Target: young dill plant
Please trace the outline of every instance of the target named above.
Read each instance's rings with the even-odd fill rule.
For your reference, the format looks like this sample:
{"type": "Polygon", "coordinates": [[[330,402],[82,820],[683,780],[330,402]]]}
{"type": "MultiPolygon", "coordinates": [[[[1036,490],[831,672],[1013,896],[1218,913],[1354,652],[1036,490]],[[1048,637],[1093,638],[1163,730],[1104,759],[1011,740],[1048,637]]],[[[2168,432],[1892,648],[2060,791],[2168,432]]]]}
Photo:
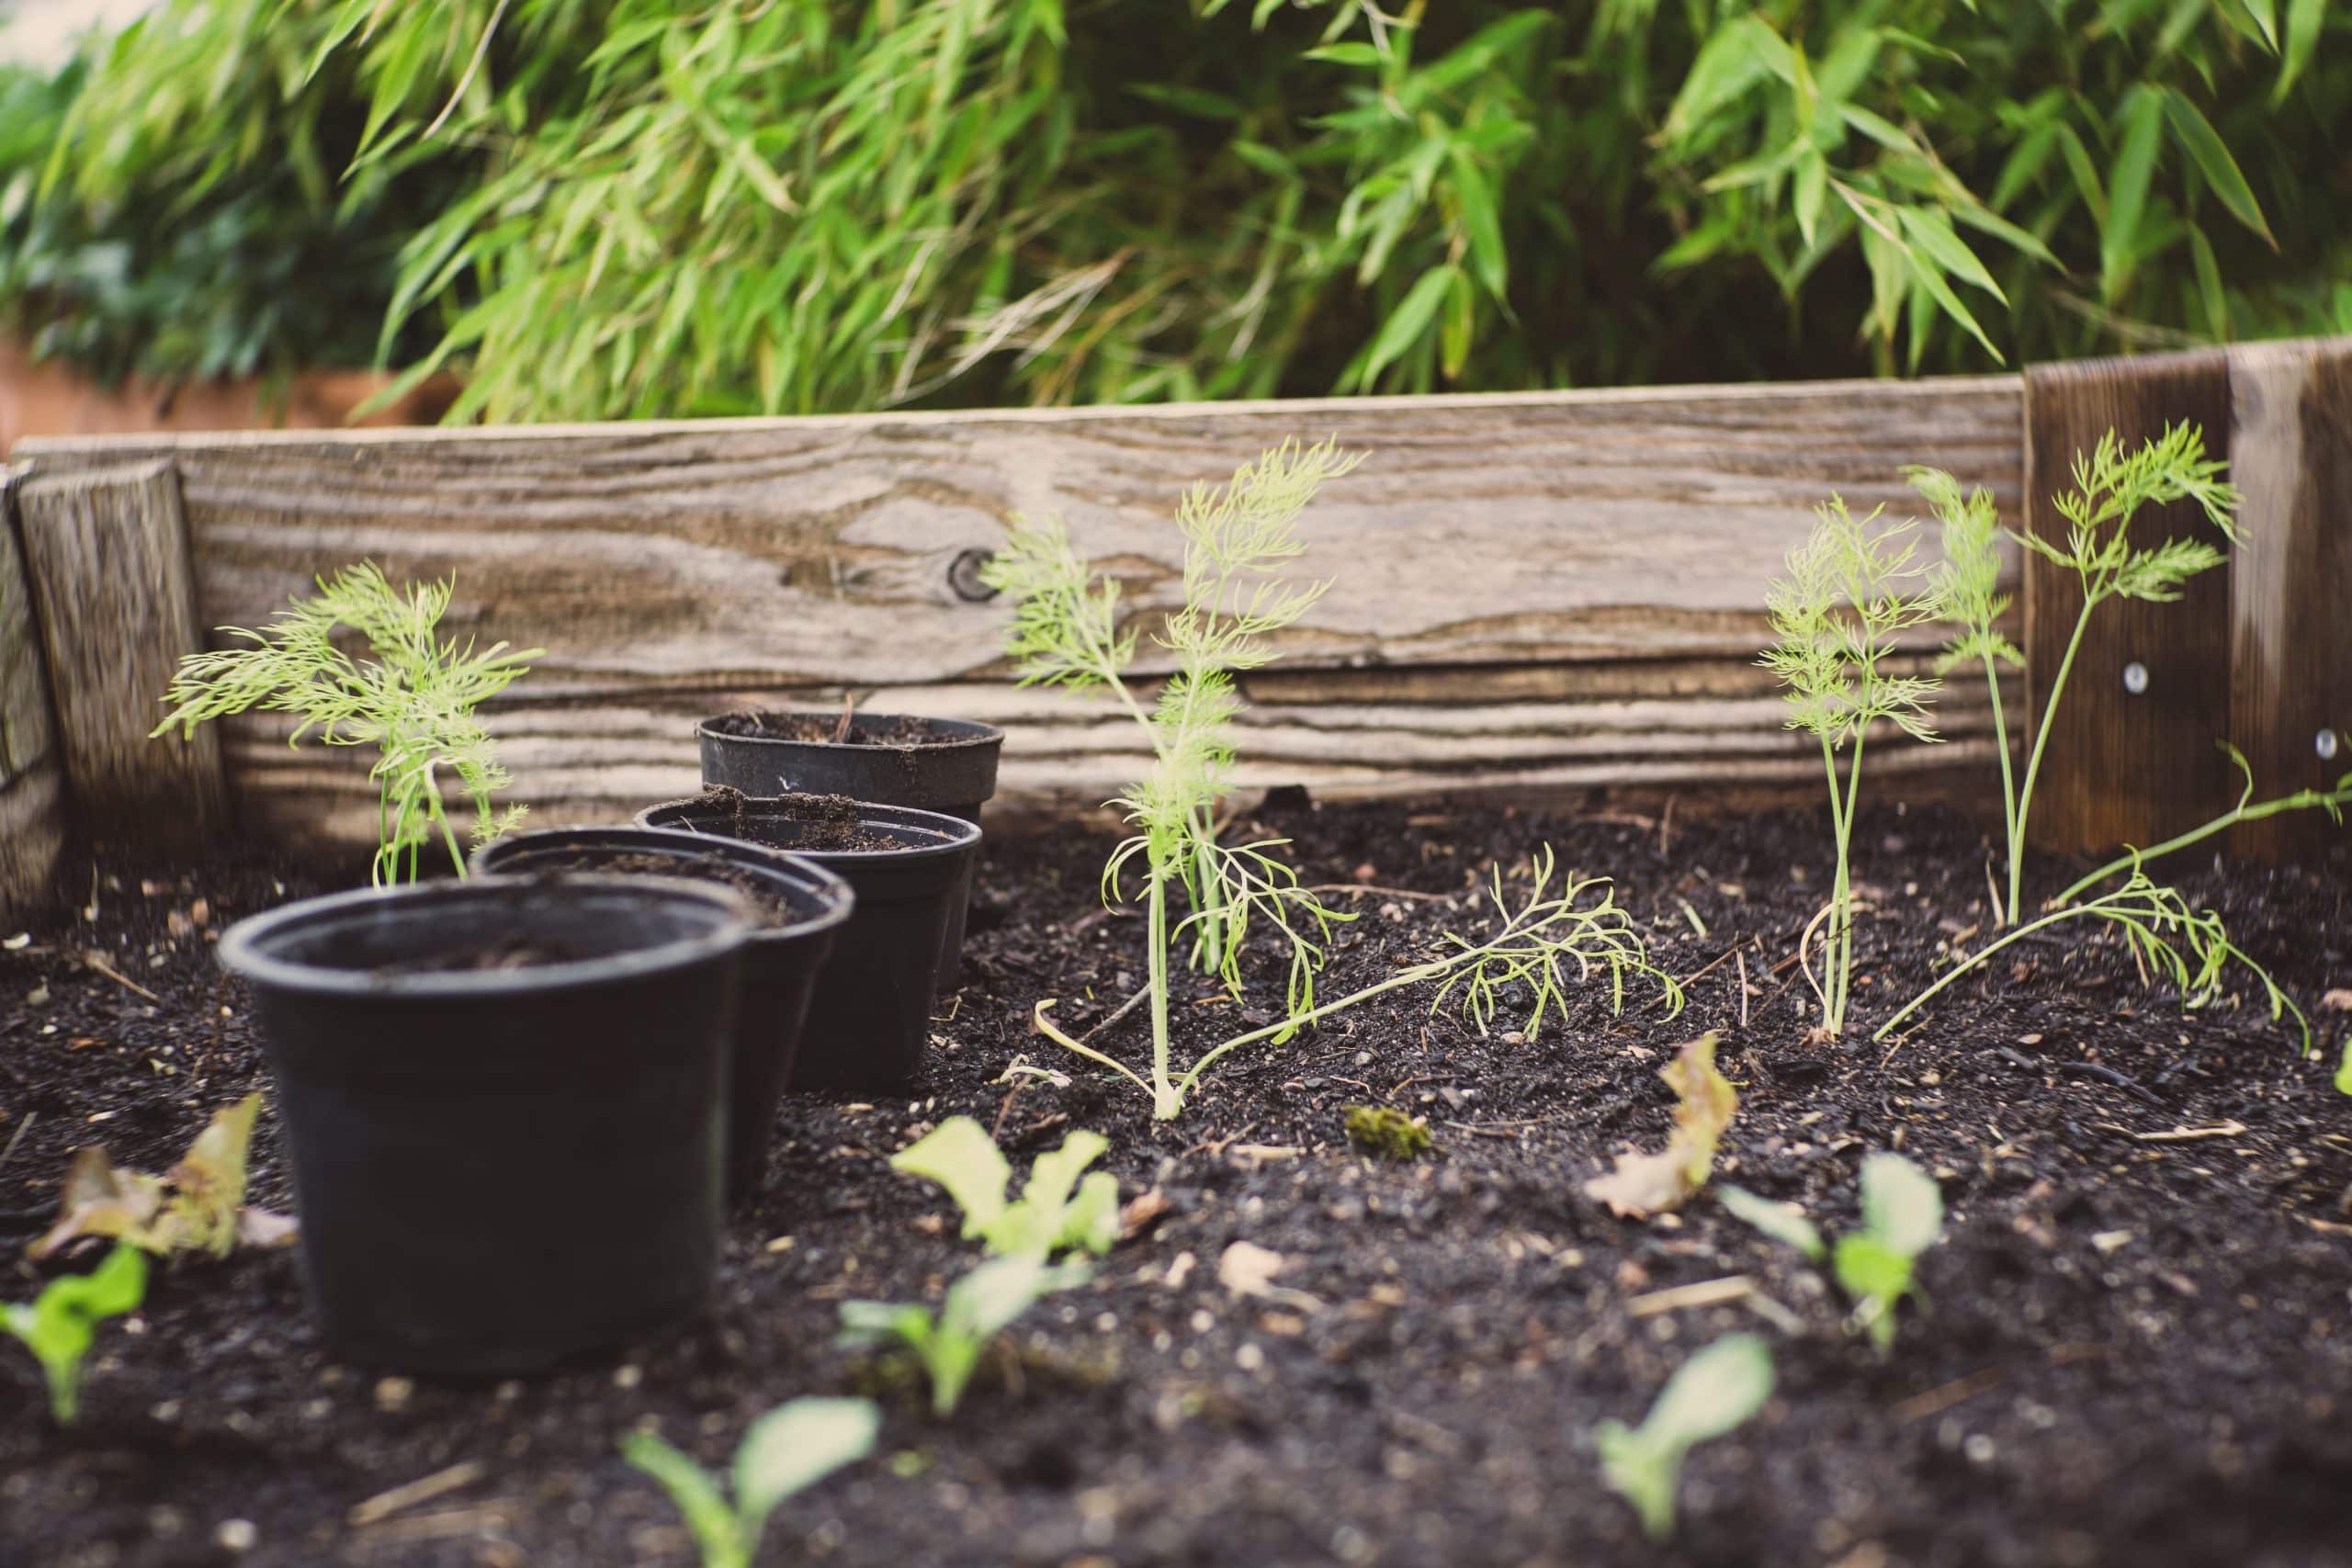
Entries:
{"type": "Polygon", "coordinates": [[[1079,558],[1059,520],[1022,521],[983,572],[983,581],[1013,602],[1016,613],[1008,645],[1023,683],[1107,692],[1144,730],[1153,750],[1152,772],[1115,802],[1138,830],[1107,862],[1102,881],[1106,900],[1115,898],[1139,863],[1148,919],[1150,991],[1158,1078],[1164,1084],[1168,1043],[1168,952],[1178,935],[1190,934],[1193,962],[1239,995],[1241,953],[1255,923],[1270,925],[1289,951],[1286,1009],[1293,1017],[1310,1010],[1331,927],[1354,917],[1328,908],[1273,853],[1283,840],[1228,846],[1217,840],[1214,815],[1234,764],[1233,727],[1243,705],[1235,676],[1272,661],[1272,635],[1298,621],[1328,592],[1329,581],[1293,580],[1283,571],[1304,553],[1296,521],[1323,485],[1353,470],[1363,458],[1328,441],[1308,446],[1291,440],[1243,466],[1223,485],[1196,484],[1182,498],[1175,519],[1183,542],[1183,600],[1156,638],[1175,666],[1148,709],[1127,678],[1139,639],[1118,626],[1119,584],[1079,558]],[[1170,890],[1181,890],[1191,911],[1170,928],[1170,890]]]}
{"type": "Polygon", "coordinates": [[[1911,563],[1917,547],[1907,524],[1872,530],[1877,513],[1859,519],[1835,496],[1816,510],[1816,524],[1805,542],[1789,556],[1787,574],[1768,588],[1767,608],[1777,642],[1758,660],[1786,686],[1787,728],[1811,732],[1819,741],[1827,779],[1837,859],[1830,897],[1800,941],[1801,963],[1822,1004],[1822,1031],[1833,1037],[1842,1032],[1849,999],[1853,953],[1853,903],[1849,851],[1869,731],[1883,719],[1920,741],[1937,740],[1927,709],[1938,684],[1933,679],[1893,673],[1906,632],[1934,617],[1936,606],[1911,563]],[[1815,929],[1826,923],[1822,964],[1817,976],[1805,955],[1815,929]],[[1839,753],[1847,758],[1844,781],[1839,773],[1839,753]]]}
{"type": "Polygon", "coordinates": [[[437,836],[458,875],[466,875],[466,856],[444,807],[440,775],[451,773],[474,809],[473,840],[485,843],[509,830],[525,814],[521,805],[497,810],[491,797],[512,783],[474,710],[519,678],[545,649],[510,651],[503,641],[482,650],[437,637],[437,626],[452,598],[453,580],[395,589],[374,563],[365,562],[318,581],[314,596],[293,599],[266,631],[220,628],[247,645],[186,657],[163,699],[175,706],[153,736],[254,709],[300,715],[290,745],[313,729],[328,746],[378,746],[380,754],[369,775],[379,795],[379,833],[371,878],[377,884],[418,877],[421,849],[437,836]],[[335,641],[338,627],[364,637],[373,657],[355,659],[335,641]]]}
{"type": "Polygon", "coordinates": [[[2227,559],[2224,550],[2202,539],[2174,539],[2145,548],[2133,547],[2127,531],[2137,513],[2148,506],[2190,500],[2231,545],[2244,542],[2234,517],[2239,493],[2219,477],[2226,465],[2206,457],[2199,427],[2187,423],[2168,426],[2157,438],[2129,450],[2111,430],[2072,461],[2072,491],[2052,498],[2052,505],[2069,525],[2064,547],[2025,533],[2011,531],[2022,547],[2078,575],[2083,599],[2068,643],[2042,702],[2026,771],[2010,805],[2007,920],[2013,925],[2021,918],[2022,850],[2032,795],[2052,728],[2049,717],[2058,705],[2092,615],[2101,604],[2117,597],[2165,604],[2180,599],[2185,582],[2227,559]]]}

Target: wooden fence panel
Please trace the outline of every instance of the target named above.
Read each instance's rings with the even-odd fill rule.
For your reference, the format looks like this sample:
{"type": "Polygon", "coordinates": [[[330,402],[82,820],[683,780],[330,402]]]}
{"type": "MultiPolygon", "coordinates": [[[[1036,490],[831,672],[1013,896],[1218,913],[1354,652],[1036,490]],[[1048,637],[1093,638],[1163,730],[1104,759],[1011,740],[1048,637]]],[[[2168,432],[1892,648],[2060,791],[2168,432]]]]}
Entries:
{"type": "MultiPolygon", "coordinates": [[[[1010,722],[1004,790],[1037,805],[1093,805],[1132,777],[1143,755],[1125,725],[1084,702],[1013,689],[999,649],[1008,614],[972,577],[1015,513],[1063,514],[1080,549],[1118,574],[1147,626],[1181,586],[1172,508],[1184,485],[1216,479],[1283,437],[1333,435],[1373,455],[1307,514],[1307,564],[1337,585],[1289,639],[1282,667],[1252,680],[1244,784],[1301,783],[1327,793],[1813,786],[1818,756],[1784,733],[1755,656],[1764,638],[1761,591],[1826,494],[1906,507],[1902,464],[1928,462],[1992,487],[2014,521],[2023,465],[2019,383],[2000,378],[1071,411],[26,443],[41,474],[169,457],[180,471],[202,616],[207,625],[257,625],[319,571],[370,557],[397,578],[457,574],[453,631],[550,651],[492,714],[526,798],[544,821],[605,818],[695,784],[692,720],[733,706],[857,694],[868,705],[1010,722]]],[[[336,837],[366,838],[375,824],[358,759],[278,745],[284,725],[258,718],[229,728],[225,761],[243,803],[293,832],[326,816],[336,837]]],[[[1888,748],[1889,765],[1980,787],[1992,764],[1983,696],[1955,688],[1942,749],[1888,748]]]]}
{"type": "Polygon", "coordinates": [[[19,474],[0,468],[0,921],[12,922],[47,903],[67,839],[62,766],[58,759],[39,622],[26,575],[15,522],[14,493],[19,474]]]}

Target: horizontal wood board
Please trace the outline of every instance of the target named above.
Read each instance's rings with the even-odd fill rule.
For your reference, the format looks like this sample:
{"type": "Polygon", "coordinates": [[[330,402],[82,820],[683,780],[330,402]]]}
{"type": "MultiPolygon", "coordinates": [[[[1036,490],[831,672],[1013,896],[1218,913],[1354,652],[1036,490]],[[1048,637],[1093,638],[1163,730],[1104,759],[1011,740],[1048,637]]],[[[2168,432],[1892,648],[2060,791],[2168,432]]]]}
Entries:
{"type": "MultiPolygon", "coordinates": [[[[692,721],[741,705],[840,699],[1008,724],[1003,795],[1029,806],[1091,806],[1134,776],[1144,752],[1127,723],[1088,701],[1014,689],[999,650],[1009,609],[977,597],[971,570],[1017,513],[1061,513],[1081,550],[1118,575],[1147,628],[1180,589],[1175,498],[1287,436],[1334,436],[1372,455],[1306,518],[1306,568],[1335,581],[1275,669],[1252,679],[1240,784],[1301,784],[1330,795],[1783,789],[1800,798],[1818,785],[1818,753],[1784,730],[1769,680],[1751,662],[1763,641],[1762,590],[1826,495],[1909,512],[1903,464],[1929,463],[1991,488],[2016,521],[2024,467],[2020,383],[1995,378],[545,428],[27,442],[40,474],[164,457],[177,464],[204,623],[255,626],[319,571],[370,557],[396,576],[457,575],[454,633],[549,650],[492,715],[525,798],[543,822],[605,819],[695,785],[692,721]]],[[[366,840],[375,824],[361,757],[280,745],[283,724],[256,718],[228,727],[223,760],[245,808],[289,836],[366,840]]],[[[1993,776],[1984,695],[1957,682],[1945,705],[1946,747],[1881,747],[1873,765],[1982,797],[1993,776]]]]}

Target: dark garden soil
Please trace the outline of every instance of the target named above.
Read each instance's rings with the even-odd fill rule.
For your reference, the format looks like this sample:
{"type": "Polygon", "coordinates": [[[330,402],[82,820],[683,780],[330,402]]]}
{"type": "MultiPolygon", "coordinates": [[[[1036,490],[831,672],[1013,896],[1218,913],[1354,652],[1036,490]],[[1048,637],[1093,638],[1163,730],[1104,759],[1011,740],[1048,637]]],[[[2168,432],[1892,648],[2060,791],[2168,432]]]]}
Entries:
{"type": "Polygon", "coordinates": [[[716,733],[741,738],[831,744],[910,748],[969,740],[967,735],[944,734],[927,718],[918,716],[854,716],[844,736],[839,713],[756,712],[726,716],[708,721],[708,728],[716,733]]]}
{"type": "MultiPolygon", "coordinates": [[[[1173,1125],[1117,1081],[1001,1083],[1012,1059],[1076,1066],[1028,1029],[1032,1004],[1056,996],[1065,1028],[1101,1019],[1140,984],[1142,919],[1096,900],[1102,838],[992,843],[959,995],[944,1007],[926,1081],[888,1104],[790,1097],[764,1196],[732,1225],[718,1305],[702,1327],[552,1376],[490,1388],[406,1382],[339,1362],[318,1347],[290,1252],[160,1269],[142,1314],[102,1329],[77,1430],[55,1432],[30,1359],[0,1343],[0,1563],[257,1563],[655,1564],[694,1560],[670,1502],[616,1455],[620,1434],[648,1425],[717,1462],[757,1413],[797,1394],[878,1389],[889,1408],[881,1455],[779,1509],[762,1561],[888,1564],[2352,1564],[2352,1107],[2327,1082],[2349,1016],[2321,999],[2352,982],[2344,859],[2293,870],[2167,868],[2304,1002],[2328,1061],[2311,1061],[2248,999],[2185,1016],[2111,940],[2048,941],[1965,987],[1892,1056],[1865,1035],[1985,913],[1981,838],[1938,814],[1866,816],[1857,851],[1877,911],[1861,931],[1856,1037],[1817,1043],[1805,985],[1784,964],[1829,871],[1819,814],[1676,826],[1453,809],[1291,807],[1260,815],[1360,919],[1339,940],[1329,996],[1430,952],[1472,881],[1548,837],[1577,869],[1611,873],[1690,1005],[1669,1021],[1641,990],[1618,1020],[1592,990],[1531,1040],[1508,1017],[1486,1038],[1401,991],[1287,1045],[1237,1056],[1173,1125]],[[1124,1189],[1161,1194],[1167,1213],[1108,1258],[1095,1284],[1040,1305],[950,1423],[930,1419],[911,1387],[831,1345],[842,1298],[931,1299],[974,1258],[936,1190],[888,1171],[887,1156],[956,1111],[1034,1153],[1079,1125],[1106,1132],[1124,1189]],[[1889,1359],[1846,1332],[1835,1286],[1701,1197],[1678,1218],[1616,1220],[1580,1191],[1619,1148],[1662,1140],[1671,1105],[1656,1075],[1673,1043],[1712,1027],[1744,1097],[1723,1170],[1844,1228],[1865,1154],[1898,1147],[1938,1176],[1951,1213],[1889,1359]],[[1635,1419],[1690,1350],[1736,1327],[1774,1342],[1780,1387],[1760,1420],[1690,1458],[1679,1538],[1654,1548],[1600,1480],[1590,1430],[1604,1416],[1635,1419]],[[1415,1165],[1374,1164],[1347,1146],[1344,1108],[1365,1102],[1427,1117],[1436,1152],[1415,1165]],[[1283,1258],[1272,1294],[1235,1295],[1218,1262],[1240,1240],[1283,1258]],[[444,1489],[398,1507],[368,1500],[428,1477],[444,1489]]],[[[217,972],[208,942],[222,923],[321,884],[228,861],[192,871],[102,862],[93,919],[39,931],[0,967],[0,1209],[20,1235],[45,1221],[72,1146],[102,1138],[122,1162],[162,1170],[215,1108],[266,1082],[239,987],[217,972]]],[[[1176,1010],[1194,1043],[1261,1017],[1187,983],[1176,1010]]],[[[287,1201],[268,1115],[256,1146],[257,1200],[287,1201]]],[[[1102,1038],[1140,1060],[1142,1015],[1102,1038]]]]}
{"type": "Polygon", "coordinates": [[[866,826],[863,804],[848,796],[797,794],[760,800],[758,814],[752,813],[752,798],[727,785],[710,785],[690,803],[698,807],[729,814],[732,836],[770,847],[817,853],[891,852],[909,847],[903,835],[866,826]],[[775,831],[775,825],[779,819],[790,822],[790,832],[775,831]]]}

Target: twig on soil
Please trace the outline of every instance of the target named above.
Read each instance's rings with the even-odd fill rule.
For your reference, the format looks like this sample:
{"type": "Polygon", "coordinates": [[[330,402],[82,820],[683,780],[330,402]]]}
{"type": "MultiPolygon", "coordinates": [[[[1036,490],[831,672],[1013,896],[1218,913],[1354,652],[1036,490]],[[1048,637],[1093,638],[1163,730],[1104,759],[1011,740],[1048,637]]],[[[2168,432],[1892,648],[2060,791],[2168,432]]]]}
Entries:
{"type": "Polygon", "coordinates": [[[1757,1288],[1751,1276],[1736,1275],[1656,1291],[1629,1300],[1625,1305],[1630,1315],[1643,1317],[1682,1309],[1726,1304],[1752,1295],[1757,1288]]]}
{"type": "Polygon", "coordinates": [[[2160,1145],[2184,1143],[2208,1139],[2233,1137],[2245,1134],[2248,1129],[2241,1122],[2232,1120],[2216,1125],[2199,1127],[2179,1126],[2166,1132],[2142,1133],[2113,1123],[2102,1122],[2094,1124],[2105,1130],[2114,1132],[2140,1143],[2160,1145]]]}
{"type": "Polygon", "coordinates": [[[1516,1139],[1527,1130],[1558,1122],[1562,1117],[1553,1116],[1518,1122],[1473,1123],[1452,1121],[1440,1121],[1440,1125],[1476,1135],[1516,1139]]]}
{"type": "Polygon", "coordinates": [[[407,1508],[473,1484],[486,1472],[481,1461],[467,1461],[403,1484],[385,1490],[351,1507],[346,1517],[353,1527],[364,1527],[378,1522],[407,1508]]]}
{"type": "Polygon", "coordinates": [[[38,1116],[38,1111],[28,1110],[17,1124],[5,1148],[0,1148],[0,1166],[5,1166],[13,1155],[38,1116]]]}
{"type": "Polygon", "coordinates": [[[2050,1065],[2057,1071],[2074,1076],[2092,1077],[2134,1093],[2150,1103],[2160,1107],[2165,1105],[2164,1100],[2130,1077],[2117,1070],[2098,1064],[2085,1062],[2062,1062],[2050,1065]]]}
{"type": "Polygon", "coordinates": [[[853,694],[845,688],[842,699],[842,709],[834,731],[833,743],[837,745],[845,743],[851,731],[854,710],[854,703],[853,694]]]}
{"type": "MultiPolygon", "coordinates": [[[[1678,986],[1686,988],[1699,978],[1710,973],[1724,962],[1735,958],[1738,953],[1739,948],[1736,945],[1690,975],[1681,978],[1677,982],[1678,986]]],[[[1744,959],[1741,963],[1744,997],[1744,959]]]]}
{"type": "Polygon", "coordinates": [[[94,950],[88,950],[82,954],[82,961],[85,966],[108,978],[156,1004],[162,1005],[164,999],[156,994],[125,976],[113,967],[104,955],[94,950]]]}
{"type": "Polygon", "coordinates": [[[1749,987],[1744,959],[1744,953],[1735,947],[1739,985],[1740,1023],[1743,1031],[1749,1025],[1749,987]]]}
{"type": "Polygon", "coordinates": [[[1448,893],[1430,893],[1371,885],[1349,884],[1313,885],[1302,890],[1313,894],[1345,894],[1361,895],[1374,894],[1395,898],[1418,901],[1450,902],[1458,895],[1448,893]]]}
{"type": "Polygon", "coordinates": [[[1939,1415],[2000,1384],[2005,1375],[2000,1369],[1988,1369],[1954,1381],[1893,1405],[1890,1413],[1898,1423],[1907,1424],[1939,1415]]]}

